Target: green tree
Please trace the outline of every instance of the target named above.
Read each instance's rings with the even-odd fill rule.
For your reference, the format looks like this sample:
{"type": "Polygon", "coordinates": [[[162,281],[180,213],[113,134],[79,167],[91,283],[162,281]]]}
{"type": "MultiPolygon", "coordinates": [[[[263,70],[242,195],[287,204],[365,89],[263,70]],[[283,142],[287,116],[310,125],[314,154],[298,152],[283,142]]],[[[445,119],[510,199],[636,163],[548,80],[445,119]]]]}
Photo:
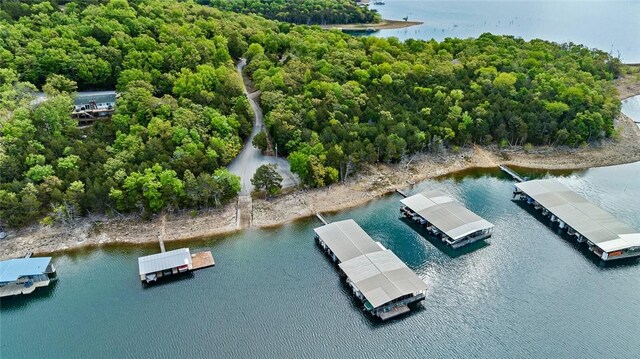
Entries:
{"type": "Polygon", "coordinates": [[[278,173],[276,164],[266,164],[268,165],[263,165],[258,168],[255,173],[251,180],[252,184],[256,190],[265,192],[265,198],[267,198],[276,194],[277,194],[282,187],[282,176],[278,173]]]}
{"type": "Polygon", "coordinates": [[[252,144],[252,145],[257,148],[261,150],[263,152],[267,150],[268,144],[267,139],[267,135],[265,131],[261,131],[253,137],[252,144]]]}
{"type": "Polygon", "coordinates": [[[69,79],[62,75],[53,74],[48,77],[44,86],[43,85],[43,90],[46,94],[51,95],[56,95],[63,92],[69,94],[74,93],[77,89],[77,83],[74,81],[69,79]]]}

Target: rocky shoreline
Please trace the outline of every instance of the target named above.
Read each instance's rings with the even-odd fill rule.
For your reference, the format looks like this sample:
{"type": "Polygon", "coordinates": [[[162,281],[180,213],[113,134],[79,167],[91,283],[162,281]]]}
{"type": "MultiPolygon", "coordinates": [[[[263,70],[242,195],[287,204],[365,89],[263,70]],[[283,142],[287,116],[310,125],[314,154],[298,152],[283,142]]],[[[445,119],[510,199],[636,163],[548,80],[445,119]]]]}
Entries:
{"type": "MultiPolygon", "coordinates": [[[[472,168],[496,168],[499,163],[527,168],[562,170],[572,170],[628,163],[640,161],[640,130],[630,118],[622,114],[616,120],[616,128],[620,129],[619,140],[604,140],[601,144],[583,148],[539,147],[527,152],[522,148],[499,149],[495,146],[462,148],[458,153],[445,152],[438,154],[419,154],[408,162],[390,165],[380,164],[368,166],[346,184],[338,184],[325,188],[309,190],[297,190],[270,200],[254,199],[252,206],[252,227],[267,227],[280,225],[297,219],[311,216],[318,212],[334,212],[358,206],[395,190],[408,187],[421,181],[472,168]]],[[[0,241],[0,259],[19,257],[30,251],[38,255],[108,244],[130,244],[157,243],[162,229],[162,221],[159,215],[147,221],[133,216],[122,218],[108,218],[104,215],[82,218],[74,228],[35,225],[16,231],[9,231],[6,239],[0,241]]],[[[211,237],[239,231],[236,202],[219,209],[167,215],[165,242],[191,240],[211,237]]],[[[620,91],[621,97],[629,97],[631,91],[620,91]]],[[[640,93],[640,85],[632,92],[640,93]]]]}

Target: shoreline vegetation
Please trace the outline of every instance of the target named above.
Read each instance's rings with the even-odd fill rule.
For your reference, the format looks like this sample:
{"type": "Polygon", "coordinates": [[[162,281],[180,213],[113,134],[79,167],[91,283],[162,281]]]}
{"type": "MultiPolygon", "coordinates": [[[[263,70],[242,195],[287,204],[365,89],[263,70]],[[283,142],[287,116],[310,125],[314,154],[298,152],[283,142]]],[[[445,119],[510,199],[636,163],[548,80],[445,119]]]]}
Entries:
{"type": "Polygon", "coordinates": [[[337,24],[323,25],[320,27],[327,30],[360,31],[373,31],[389,29],[399,29],[424,24],[420,21],[408,21],[396,20],[382,19],[380,22],[376,23],[342,24],[337,24]]]}
{"type": "Polygon", "coordinates": [[[302,18],[280,11],[294,5],[304,7],[333,0],[299,2],[257,0],[232,2],[241,5],[269,5],[251,11],[288,21],[279,23],[257,15],[230,14],[195,2],[111,0],[105,4],[68,3],[64,10],[33,0],[25,7],[0,6],[0,25],[7,27],[9,37],[0,47],[0,212],[2,223],[17,229],[41,219],[40,223],[9,234],[11,239],[0,242],[0,257],[57,251],[94,244],[155,242],[166,229],[157,218],[170,217],[166,240],[191,239],[235,231],[241,228],[271,226],[319,212],[343,210],[418,181],[473,167],[493,167],[500,163],[543,168],[580,168],[636,161],[639,154],[638,128],[619,114],[618,94],[638,92],[638,68],[626,68],[610,54],[575,44],[560,44],[485,33],[474,39],[447,38],[443,42],[359,37],[290,23],[375,23],[379,18],[357,16],[341,17],[320,10],[302,18]],[[253,113],[233,61],[240,58],[247,58],[246,72],[259,92],[265,127],[282,157],[287,157],[292,171],[310,188],[241,208],[235,201],[241,182],[226,169],[252,130],[253,113]],[[91,88],[115,88],[121,95],[111,121],[99,121],[89,130],[80,130],[69,116],[73,92],[91,88]],[[53,97],[35,107],[31,105],[30,94],[40,89],[53,97]],[[613,80],[623,74],[627,78],[616,83],[624,89],[616,92],[613,80]],[[254,222],[235,219],[250,214],[254,222]]]}
{"type": "MultiPolygon", "coordinates": [[[[265,228],[279,226],[299,219],[311,217],[318,212],[337,212],[360,206],[399,189],[407,188],[422,181],[448,175],[470,169],[497,168],[498,164],[545,170],[575,170],[636,162],[640,160],[640,129],[627,115],[621,114],[614,123],[621,133],[618,140],[604,140],[601,145],[579,148],[540,146],[526,152],[522,147],[499,149],[496,145],[483,147],[477,146],[463,148],[457,153],[446,150],[439,154],[418,154],[407,163],[370,165],[349,182],[311,190],[297,190],[269,200],[258,198],[253,199],[253,218],[251,228],[265,228]]],[[[109,219],[105,216],[92,216],[80,219],[75,227],[33,225],[19,230],[9,230],[7,239],[0,241],[0,260],[23,256],[30,250],[36,255],[55,253],[112,244],[157,244],[162,228],[162,216],[158,215],[148,221],[130,216],[109,219]]],[[[247,229],[238,227],[236,219],[237,204],[233,202],[221,208],[197,212],[185,212],[167,216],[164,242],[190,241],[228,234],[247,229]]],[[[640,94],[640,84],[630,75],[616,82],[620,100],[640,94]]]]}

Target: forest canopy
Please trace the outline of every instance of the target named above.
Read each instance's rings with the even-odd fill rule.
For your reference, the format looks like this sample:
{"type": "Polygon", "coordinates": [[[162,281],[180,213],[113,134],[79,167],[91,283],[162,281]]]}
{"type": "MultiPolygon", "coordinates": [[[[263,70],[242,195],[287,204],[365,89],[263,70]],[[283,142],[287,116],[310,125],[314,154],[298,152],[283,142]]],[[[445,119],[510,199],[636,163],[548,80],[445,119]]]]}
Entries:
{"type": "Polygon", "coordinates": [[[338,24],[369,23],[379,22],[381,18],[377,11],[369,9],[368,6],[359,6],[355,0],[198,0],[198,3],[212,6],[220,9],[244,14],[251,13],[270,19],[298,24],[313,25],[338,24]]]}
{"type": "Polygon", "coordinates": [[[89,213],[139,212],[146,215],[168,208],[201,208],[219,205],[236,196],[241,183],[224,168],[238,153],[251,128],[252,113],[233,63],[243,56],[249,61],[246,69],[259,90],[268,133],[307,187],[323,186],[347,178],[364,163],[395,162],[410,154],[449,145],[486,144],[514,145],[541,144],[578,146],[610,136],[620,107],[612,82],[620,70],[620,62],[604,52],[575,45],[484,34],[476,39],[447,39],[443,42],[354,37],[335,31],[268,20],[256,15],[233,14],[189,1],[153,0],[69,1],[62,8],[48,1],[31,1],[0,10],[0,220],[15,227],[46,216],[51,220],[64,220],[89,213]],[[120,93],[113,119],[82,129],[69,117],[74,90],[115,89],[120,93]],[[48,101],[33,102],[37,90],[47,91],[48,101]]]}

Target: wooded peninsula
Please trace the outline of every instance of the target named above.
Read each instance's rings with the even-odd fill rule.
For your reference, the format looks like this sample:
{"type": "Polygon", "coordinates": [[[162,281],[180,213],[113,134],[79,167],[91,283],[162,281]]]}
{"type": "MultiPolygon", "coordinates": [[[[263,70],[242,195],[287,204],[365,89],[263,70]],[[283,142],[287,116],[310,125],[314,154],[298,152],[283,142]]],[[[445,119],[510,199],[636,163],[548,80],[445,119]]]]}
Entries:
{"type": "Polygon", "coordinates": [[[613,121],[621,109],[612,81],[620,75],[623,65],[608,53],[578,45],[484,34],[476,39],[447,39],[443,42],[354,36],[302,24],[369,22],[377,19],[373,13],[346,0],[282,1],[199,1],[148,0],[62,1],[4,1],[0,6],[0,221],[15,228],[40,220],[44,223],[61,222],[91,213],[138,213],[147,216],[165,209],[195,209],[219,206],[234,198],[240,189],[239,179],[224,168],[235,158],[252,129],[253,114],[234,64],[241,58],[247,58],[246,71],[259,91],[269,137],[306,187],[320,187],[347,180],[365,164],[397,162],[418,152],[436,153],[443,148],[457,149],[471,144],[533,147],[537,145],[585,146],[616,134],[613,121]],[[113,118],[83,129],[69,116],[75,90],[117,89],[119,96],[113,118]],[[46,92],[47,101],[33,101],[38,91],[46,92]],[[246,11],[249,6],[253,16],[225,11],[246,11]],[[320,15],[308,9],[325,9],[320,15]]]}

